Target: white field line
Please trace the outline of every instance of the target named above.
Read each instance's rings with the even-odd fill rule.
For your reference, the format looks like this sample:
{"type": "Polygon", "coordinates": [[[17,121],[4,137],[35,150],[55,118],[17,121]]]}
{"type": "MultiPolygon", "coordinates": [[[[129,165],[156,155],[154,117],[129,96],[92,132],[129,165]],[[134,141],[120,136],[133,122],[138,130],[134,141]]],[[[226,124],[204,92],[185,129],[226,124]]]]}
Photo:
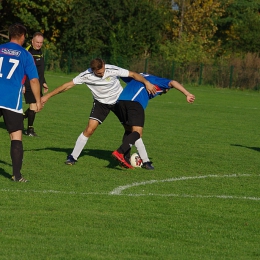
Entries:
{"type": "Polygon", "coordinates": [[[256,201],[260,201],[259,197],[234,196],[226,195],[200,195],[178,194],[157,194],[153,193],[143,194],[133,194],[135,193],[124,194],[121,192],[132,187],[157,183],[180,181],[199,179],[212,178],[222,178],[226,177],[230,178],[239,177],[259,177],[260,175],[242,174],[233,174],[231,175],[209,175],[203,176],[185,177],[173,178],[161,180],[153,180],[136,183],[128,184],[129,185],[120,186],[116,188],[112,191],[108,193],[106,192],[91,192],[87,193],[83,192],[68,191],[46,190],[30,190],[8,189],[0,189],[0,192],[6,192],[29,193],[53,194],[77,195],[85,196],[92,195],[108,195],[131,196],[145,196],[166,197],[170,197],[193,198],[212,198],[229,199],[252,200],[256,201]]]}
{"type": "MultiPolygon", "coordinates": [[[[172,178],[160,180],[152,180],[141,182],[134,183],[122,186],[120,186],[114,189],[114,190],[109,193],[112,195],[120,195],[122,191],[123,191],[132,187],[157,183],[170,182],[181,181],[198,179],[213,178],[222,178],[229,177],[227,178],[238,177],[244,177],[253,176],[250,174],[233,174],[231,175],[210,175],[200,176],[186,177],[172,178]]],[[[256,176],[260,176],[260,175],[256,175],[256,176]]]]}

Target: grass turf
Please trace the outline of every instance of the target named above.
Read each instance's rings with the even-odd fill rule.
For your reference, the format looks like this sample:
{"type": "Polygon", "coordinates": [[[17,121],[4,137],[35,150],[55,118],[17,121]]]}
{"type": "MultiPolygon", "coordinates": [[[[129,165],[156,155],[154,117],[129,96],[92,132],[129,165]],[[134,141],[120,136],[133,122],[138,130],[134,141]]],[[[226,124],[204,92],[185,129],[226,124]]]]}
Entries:
{"type": "MultiPolygon", "coordinates": [[[[150,157],[155,167],[154,172],[143,169],[128,170],[120,168],[111,157],[111,153],[120,145],[123,131],[115,116],[111,114],[90,139],[75,166],[68,166],[64,164],[66,157],[72,150],[78,136],[86,126],[92,103],[92,97],[86,86],[80,85],[64,93],[51,98],[40,113],[36,115],[35,128],[39,138],[24,136],[24,160],[22,172],[25,178],[29,179],[30,183],[14,183],[10,181],[11,174],[10,143],[2,118],[0,118],[0,195],[0,237],[1,259],[259,259],[260,255],[259,243],[260,211],[259,169],[260,165],[259,155],[260,147],[258,126],[259,122],[259,92],[254,92],[206,87],[186,86],[196,97],[195,103],[191,105],[186,102],[183,95],[174,90],[151,101],[146,111],[146,120],[143,139],[150,157]]],[[[71,80],[73,76],[46,73],[48,84],[51,90],[67,81],[71,80]]]]}

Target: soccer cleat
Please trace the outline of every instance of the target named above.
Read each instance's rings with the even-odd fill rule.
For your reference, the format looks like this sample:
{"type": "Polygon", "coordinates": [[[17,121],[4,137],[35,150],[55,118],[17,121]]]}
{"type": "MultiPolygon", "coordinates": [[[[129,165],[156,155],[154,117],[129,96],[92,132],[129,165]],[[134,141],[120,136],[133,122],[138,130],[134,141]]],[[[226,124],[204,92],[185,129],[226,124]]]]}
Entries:
{"type": "Polygon", "coordinates": [[[33,137],[37,137],[38,135],[34,132],[34,128],[33,127],[29,127],[27,130],[26,132],[25,130],[25,135],[32,136],[33,137]]]}
{"type": "Polygon", "coordinates": [[[78,161],[74,159],[72,155],[68,155],[67,158],[66,162],[65,163],[65,164],[69,165],[73,165],[78,161]]]}
{"type": "Polygon", "coordinates": [[[134,167],[125,160],[124,155],[120,153],[116,150],[112,153],[112,157],[116,159],[118,162],[119,160],[120,165],[125,168],[134,169],[134,167]]]}
{"type": "Polygon", "coordinates": [[[22,177],[18,180],[16,180],[15,176],[11,176],[13,177],[11,179],[15,182],[28,182],[28,180],[27,180],[22,177]]]}
{"type": "Polygon", "coordinates": [[[152,162],[148,161],[149,162],[144,162],[142,166],[141,167],[148,170],[154,170],[154,167],[152,166],[152,162]]]}

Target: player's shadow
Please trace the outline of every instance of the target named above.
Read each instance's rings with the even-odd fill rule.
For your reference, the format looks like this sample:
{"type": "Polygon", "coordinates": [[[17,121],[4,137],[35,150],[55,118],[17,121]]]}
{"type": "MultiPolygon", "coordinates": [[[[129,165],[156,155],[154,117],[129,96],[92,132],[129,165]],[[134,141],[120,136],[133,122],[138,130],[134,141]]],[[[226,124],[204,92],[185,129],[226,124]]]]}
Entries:
{"type": "MultiPolygon", "coordinates": [[[[5,170],[0,167],[0,176],[3,176],[5,178],[11,179],[11,175],[9,173],[5,172],[5,170]]],[[[1,160],[0,161],[0,165],[3,164],[7,165],[11,167],[12,167],[12,165],[1,160]]],[[[11,170],[13,169],[11,168],[10,168],[11,170]]]]}
{"type": "Polygon", "coordinates": [[[231,144],[231,146],[233,146],[245,148],[253,150],[260,152],[260,147],[251,147],[238,144],[231,144]]]}
{"type": "MultiPolygon", "coordinates": [[[[82,151],[79,158],[77,159],[84,160],[83,156],[91,156],[100,159],[106,160],[110,163],[106,166],[104,167],[108,168],[113,168],[117,169],[114,167],[118,166],[118,162],[112,158],[111,153],[112,155],[112,151],[108,150],[90,149],[86,149],[82,151]]],[[[34,150],[32,151],[50,150],[55,152],[64,153],[65,155],[66,156],[72,152],[72,148],[63,148],[51,147],[48,147],[40,149],[24,150],[25,152],[34,150]]],[[[67,157],[64,157],[64,162],[66,158],[67,157]]]]}

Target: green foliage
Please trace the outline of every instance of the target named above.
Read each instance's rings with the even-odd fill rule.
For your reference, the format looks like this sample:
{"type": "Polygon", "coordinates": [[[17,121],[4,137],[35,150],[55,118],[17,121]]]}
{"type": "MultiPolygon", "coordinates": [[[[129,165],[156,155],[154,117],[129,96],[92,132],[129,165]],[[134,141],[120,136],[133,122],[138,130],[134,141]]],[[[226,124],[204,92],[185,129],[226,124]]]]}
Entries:
{"type": "Polygon", "coordinates": [[[213,64],[216,57],[230,57],[238,54],[253,53],[259,53],[260,45],[259,37],[260,33],[260,0],[176,0],[172,1],[164,0],[113,0],[101,1],[95,0],[91,1],[73,0],[1,0],[0,5],[1,14],[0,19],[0,43],[7,41],[7,35],[9,24],[16,22],[22,22],[28,29],[29,40],[35,31],[43,31],[46,41],[45,48],[51,58],[56,60],[51,64],[47,64],[48,68],[59,70],[68,62],[78,67],[82,67],[80,63],[85,64],[94,57],[101,56],[112,63],[118,62],[119,57],[122,57],[120,64],[128,67],[127,59],[131,58],[140,59],[155,56],[161,56],[168,60],[174,59],[178,62],[205,62],[209,61],[213,64]],[[174,9],[170,8],[173,3],[174,9]]]}
{"type": "Polygon", "coordinates": [[[243,52],[259,52],[260,46],[259,36],[260,34],[260,18],[259,14],[260,6],[260,0],[253,1],[247,0],[232,0],[228,2],[223,1],[223,5],[225,5],[225,12],[223,16],[218,18],[217,21],[218,30],[214,38],[221,40],[223,44],[222,49],[222,53],[225,52],[228,54],[243,52]]]}
{"type": "Polygon", "coordinates": [[[193,41],[191,41],[187,40],[188,36],[187,35],[183,33],[181,38],[180,39],[178,38],[172,41],[167,41],[163,44],[162,44],[160,49],[161,51],[160,53],[164,56],[167,61],[175,61],[180,63],[195,62],[208,62],[209,58],[208,53],[203,50],[203,42],[201,38],[202,37],[194,37],[193,41]]]}
{"type": "Polygon", "coordinates": [[[29,35],[33,35],[34,31],[41,31],[49,40],[55,44],[60,36],[60,34],[63,30],[63,23],[67,20],[67,16],[71,7],[72,0],[67,0],[63,1],[57,0],[39,0],[35,1],[29,0],[2,0],[2,6],[3,8],[1,12],[0,23],[2,25],[2,29],[7,35],[7,30],[9,25],[15,22],[21,22],[27,27],[29,35]]]}
{"type": "Polygon", "coordinates": [[[66,24],[66,29],[61,39],[63,50],[77,52],[87,55],[91,54],[107,56],[114,58],[118,56],[128,57],[137,56],[146,56],[153,52],[158,51],[158,47],[162,34],[164,22],[160,9],[154,7],[152,3],[143,0],[138,2],[109,0],[107,1],[94,1],[90,2],[75,1],[67,23],[66,24]]]}

